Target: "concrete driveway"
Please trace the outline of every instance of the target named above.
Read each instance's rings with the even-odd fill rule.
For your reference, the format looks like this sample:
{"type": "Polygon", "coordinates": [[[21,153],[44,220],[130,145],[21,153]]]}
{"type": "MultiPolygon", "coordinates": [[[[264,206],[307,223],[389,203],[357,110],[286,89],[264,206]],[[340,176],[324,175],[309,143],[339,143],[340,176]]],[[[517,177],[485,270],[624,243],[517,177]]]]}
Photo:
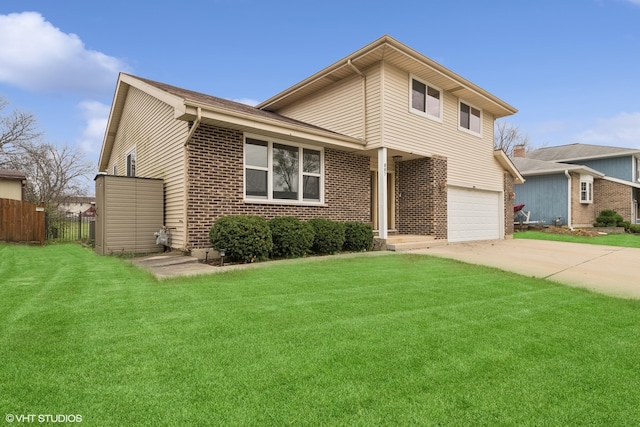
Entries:
{"type": "Polygon", "coordinates": [[[640,273],[636,269],[640,264],[640,249],[536,240],[511,239],[500,241],[452,244],[417,250],[411,252],[456,259],[464,262],[494,267],[528,276],[542,278],[573,286],[586,288],[599,292],[619,297],[640,299],[640,273]]]}

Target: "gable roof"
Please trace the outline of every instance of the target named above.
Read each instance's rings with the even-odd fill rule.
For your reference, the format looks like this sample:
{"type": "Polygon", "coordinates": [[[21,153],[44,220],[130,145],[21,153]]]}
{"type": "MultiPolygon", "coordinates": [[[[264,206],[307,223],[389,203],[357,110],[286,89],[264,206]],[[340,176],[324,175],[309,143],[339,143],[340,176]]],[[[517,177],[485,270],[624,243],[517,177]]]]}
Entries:
{"type": "Polygon", "coordinates": [[[527,152],[526,157],[532,159],[557,162],[582,160],[617,157],[623,156],[640,155],[640,150],[626,148],[586,144],[576,143],[565,145],[543,148],[527,152]]]}
{"type": "Polygon", "coordinates": [[[511,174],[514,179],[514,184],[522,184],[526,181],[513,162],[506,154],[502,149],[497,149],[499,150],[494,150],[494,157],[503,168],[503,169],[511,174]]]}
{"type": "Polygon", "coordinates": [[[604,174],[593,169],[582,165],[576,165],[552,162],[520,157],[514,157],[512,160],[514,164],[523,176],[532,176],[558,174],[563,174],[567,171],[591,175],[599,178],[604,177],[604,174]]]}
{"type": "Polygon", "coordinates": [[[383,60],[413,74],[419,75],[428,81],[459,98],[463,98],[478,107],[490,112],[497,118],[515,114],[517,109],[464,78],[429,58],[401,43],[387,34],[375,41],[265,101],[256,107],[268,111],[276,111],[312,93],[319,91],[341,79],[357,74],[373,64],[383,60]]]}
{"type": "Polygon", "coordinates": [[[117,83],[98,165],[98,171],[105,171],[111,153],[129,89],[134,87],[158,99],[174,108],[174,116],[177,120],[190,121],[201,120],[205,123],[246,131],[259,131],[277,135],[285,135],[290,138],[312,140],[323,145],[337,145],[350,149],[360,149],[365,145],[365,141],[271,112],[247,105],[124,73],[120,73],[117,83]]]}

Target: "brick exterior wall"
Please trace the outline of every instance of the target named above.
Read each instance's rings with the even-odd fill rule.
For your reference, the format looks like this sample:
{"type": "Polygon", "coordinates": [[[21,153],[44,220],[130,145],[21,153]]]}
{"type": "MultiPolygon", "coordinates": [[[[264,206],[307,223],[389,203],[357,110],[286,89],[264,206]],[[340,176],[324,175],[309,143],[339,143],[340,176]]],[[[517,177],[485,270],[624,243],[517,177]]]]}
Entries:
{"type": "Polygon", "coordinates": [[[509,236],[513,235],[514,231],[514,212],[513,208],[515,199],[514,184],[514,177],[508,172],[504,172],[504,210],[505,232],[505,236],[509,236]]]}
{"type": "Polygon", "coordinates": [[[267,219],[279,216],[294,216],[304,220],[317,217],[321,217],[339,221],[349,221],[370,222],[370,157],[347,153],[328,148],[324,149],[324,186],[325,202],[323,206],[308,206],[244,202],[243,182],[243,135],[241,131],[205,125],[201,125],[196,131],[188,145],[188,193],[187,210],[188,224],[187,249],[205,248],[211,246],[208,237],[209,229],[216,219],[226,215],[241,214],[259,215],[267,219]]]}
{"type": "Polygon", "coordinates": [[[431,157],[397,162],[395,168],[396,179],[395,183],[396,205],[396,228],[399,234],[429,235],[438,239],[447,239],[447,159],[439,157],[431,157]]]}
{"type": "Polygon", "coordinates": [[[593,203],[580,203],[580,174],[576,173],[570,173],[571,179],[571,219],[573,227],[592,227],[597,215],[596,210],[596,201],[600,196],[596,189],[598,179],[594,180],[593,189],[593,203]]]}
{"type": "Polygon", "coordinates": [[[600,212],[607,209],[614,210],[623,217],[624,221],[635,223],[635,218],[632,218],[633,215],[632,206],[634,198],[633,193],[633,187],[601,179],[596,179],[594,182],[594,215],[592,223],[600,212]]]}

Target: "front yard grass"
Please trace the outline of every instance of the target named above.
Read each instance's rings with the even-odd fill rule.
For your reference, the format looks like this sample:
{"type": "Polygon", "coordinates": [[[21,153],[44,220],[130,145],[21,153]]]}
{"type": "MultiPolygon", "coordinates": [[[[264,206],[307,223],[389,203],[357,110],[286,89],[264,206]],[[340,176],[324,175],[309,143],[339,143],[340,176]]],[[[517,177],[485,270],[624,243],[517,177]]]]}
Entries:
{"type": "Polygon", "coordinates": [[[513,233],[514,238],[519,239],[524,239],[543,240],[591,244],[635,248],[640,248],[640,235],[627,233],[621,234],[611,234],[595,236],[586,236],[558,233],[531,230],[527,231],[513,233]]]}
{"type": "Polygon", "coordinates": [[[30,247],[0,244],[0,407],[4,414],[81,414],[83,426],[235,425],[364,425],[637,425],[640,421],[640,302],[610,297],[489,268],[428,256],[404,254],[352,257],[329,257],[320,261],[266,265],[258,269],[160,281],[119,258],[98,256],[77,245],[30,247]]]}

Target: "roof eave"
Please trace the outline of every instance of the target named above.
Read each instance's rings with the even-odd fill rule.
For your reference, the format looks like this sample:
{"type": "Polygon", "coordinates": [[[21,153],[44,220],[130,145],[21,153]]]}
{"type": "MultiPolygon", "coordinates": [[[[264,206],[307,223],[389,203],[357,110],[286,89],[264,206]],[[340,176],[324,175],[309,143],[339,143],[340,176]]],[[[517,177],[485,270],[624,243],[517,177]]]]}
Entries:
{"type": "Polygon", "coordinates": [[[287,89],[257,105],[258,109],[269,110],[275,107],[287,98],[304,88],[311,85],[343,68],[348,66],[364,56],[372,54],[379,48],[384,46],[392,48],[434,70],[457,84],[460,90],[469,91],[489,101],[494,105],[493,113],[496,118],[504,117],[515,114],[519,111],[514,107],[440,64],[389,36],[385,35],[364,47],[287,89]]]}
{"type": "Polygon", "coordinates": [[[197,109],[200,108],[202,119],[226,123],[236,128],[263,131],[289,138],[308,140],[327,146],[336,146],[344,149],[361,150],[366,145],[366,141],[356,138],[321,129],[317,129],[285,122],[266,117],[261,117],[220,107],[215,107],[207,104],[185,99],[183,111],[176,110],[176,118],[180,120],[194,120],[197,114],[197,109]]]}
{"type": "Polygon", "coordinates": [[[514,179],[514,184],[523,184],[525,181],[525,179],[517,168],[503,150],[499,149],[500,150],[494,150],[494,156],[500,165],[511,174],[514,179]]]}

